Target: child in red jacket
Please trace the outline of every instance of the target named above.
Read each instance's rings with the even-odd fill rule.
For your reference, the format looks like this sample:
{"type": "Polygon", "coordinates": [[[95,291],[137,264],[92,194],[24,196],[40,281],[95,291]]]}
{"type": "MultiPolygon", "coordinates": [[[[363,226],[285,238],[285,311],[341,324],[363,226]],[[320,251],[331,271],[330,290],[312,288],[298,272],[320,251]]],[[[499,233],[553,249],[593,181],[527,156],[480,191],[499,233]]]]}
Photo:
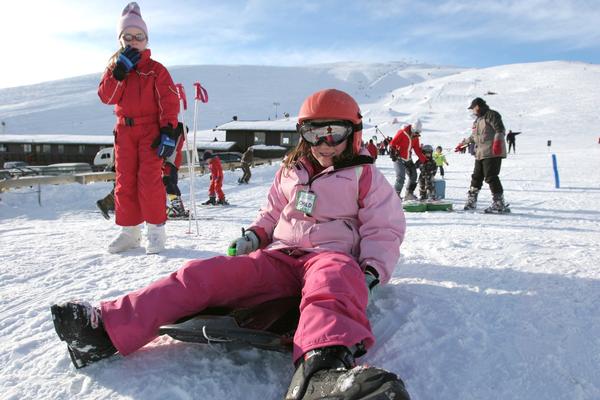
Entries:
{"type": "Polygon", "coordinates": [[[223,173],[221,162],[219,157],[213,154],[210,150],[206,150],[203,154],[203,159],[208,162],[208,167],[210,171],[209,199],[201,204],[206,205],[227,205],[230,204],[226,201],[224,192],[222,191],[223,173]],[[219,200],[216,200],[217,196],[219,200]]]}
{"type": "Polygon", "coordinates": [[[127,5],[123,11],[117,30],[121,48],[111,59],[99,85],[98,94],[104,104],[114,104],[117,123],[114,133],[115,137],[116,186],[115,191],[116,224],[122,227],[120,234],[109,244],[108,251],[115,254],[139,246],[141,241],[141,224],[146,221],[148,242],[146,253],[153,254],[163,251],[166,240],[165,225],[166,217],[165,208],[166,198],[161,169],[164,157],[169,157],[175,149],[175,138],[174,129],[177,125],[179,102],[176,89],[170,75],[164,66],[150,58],[151,52],[147,49],[148,31],[136,2],[127,5]]]}

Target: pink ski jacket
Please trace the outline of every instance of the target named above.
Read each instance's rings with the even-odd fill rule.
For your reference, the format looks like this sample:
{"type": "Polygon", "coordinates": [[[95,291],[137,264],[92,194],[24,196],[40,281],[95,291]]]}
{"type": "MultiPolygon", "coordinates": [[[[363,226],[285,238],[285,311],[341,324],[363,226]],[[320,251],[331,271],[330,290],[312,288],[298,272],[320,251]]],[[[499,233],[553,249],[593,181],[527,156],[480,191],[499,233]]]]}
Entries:
{"type": "Polygon", "coordinates": [[[277,173],[268,195],[267,202],[250,228],[258,234],[261,240],[261,246],[270,249],[296,248],[307,252],[334,251],[345,253],[354,257],[363,269],[368,265],[376,269],[382,283],[388,282],[400,256],[399,248],[405,234],[406,224],[401,202],[393,188],[379,170],[371,162],[337,169],[330,167],[313,176],[309,160],[303,160],[290,169],[282,166],[277,173]],[[299,192],[309,190],[316,195],[315,205],[310,216],[296,209],[296,197],[299,192]]]}

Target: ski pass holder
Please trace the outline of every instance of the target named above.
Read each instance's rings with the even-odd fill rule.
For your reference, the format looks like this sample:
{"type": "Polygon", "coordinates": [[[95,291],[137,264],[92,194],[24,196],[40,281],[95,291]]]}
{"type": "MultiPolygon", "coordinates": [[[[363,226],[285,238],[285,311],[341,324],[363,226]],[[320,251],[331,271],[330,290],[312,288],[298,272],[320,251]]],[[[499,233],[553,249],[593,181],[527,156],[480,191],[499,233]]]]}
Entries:
{"type": "Polygon", "coordinates": [[[314,209],[316,201],[316,194],[311,191],[307,191],[303,190],[298,192],[296,197],[296,201],[295,208],[300,211],[307,215],[311,215],[314,209]]]}

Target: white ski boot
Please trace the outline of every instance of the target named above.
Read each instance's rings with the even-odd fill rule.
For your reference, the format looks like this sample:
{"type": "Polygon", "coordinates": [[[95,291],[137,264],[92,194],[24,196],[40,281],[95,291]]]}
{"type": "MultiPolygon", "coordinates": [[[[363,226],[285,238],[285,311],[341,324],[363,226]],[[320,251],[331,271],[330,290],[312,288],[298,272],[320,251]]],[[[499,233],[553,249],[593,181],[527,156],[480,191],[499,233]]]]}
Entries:
{"type": "Polygon", "coordinates": [[[108,249],[108,253],[119,253],[131,249],[135,248],[140,246],[141,240],[141,228],[138,226],[124,226],[121,231],[119,235],[109,244],[108,249]]]}
{"type": "Polygon", "coordinates": [[[151,224],[147,223],[147,234],[148,244],[146,248],[146,254],[157,254],[165,249],[166,238],[165,223],[159,225],[151,224]]]}

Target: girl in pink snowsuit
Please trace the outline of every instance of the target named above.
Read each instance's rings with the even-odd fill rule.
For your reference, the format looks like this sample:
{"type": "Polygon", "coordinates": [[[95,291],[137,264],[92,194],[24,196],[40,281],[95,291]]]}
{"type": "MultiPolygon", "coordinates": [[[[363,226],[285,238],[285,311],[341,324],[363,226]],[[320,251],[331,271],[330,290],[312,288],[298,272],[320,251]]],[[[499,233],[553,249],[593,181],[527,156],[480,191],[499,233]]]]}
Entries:
{"type": "Polygon", "coordinates": [[[68,343],[73,361],[78,368],[96,360],[87,358],[61,334],[61,307],[73,314],[73,309],[86,309],[80,313],[101,322],[95,324],[105,330],[111,346],[97,360],[117,351],[126,356],[155,339],[159,327],[212,306],[223,306],[231,308],[250,307],[278,298],[301,296],[299,323],[293,341],[293,358],[298,368],[286,398],[301,399],[309,384],[318,385],[317,372],[354,367],[354,356],[362,355],[375,342],[366,313],[369,291],[377,282],[388,283],[399,257],[399,248],[405,232],[405,221],[401,203],[392,187],[377,168],[366,150],[361,149],[362,123],[359,107],[349,94],[329,88],[309,96],[300,109],[298,129],[302,139],[277,172],[265,205],[242,237],[232,241],[238,255],[188,261],[178,271],[145,287],[117,299],[102,302],[99,309],[78,302],[54,306],[56,332],[68,343]]]}

